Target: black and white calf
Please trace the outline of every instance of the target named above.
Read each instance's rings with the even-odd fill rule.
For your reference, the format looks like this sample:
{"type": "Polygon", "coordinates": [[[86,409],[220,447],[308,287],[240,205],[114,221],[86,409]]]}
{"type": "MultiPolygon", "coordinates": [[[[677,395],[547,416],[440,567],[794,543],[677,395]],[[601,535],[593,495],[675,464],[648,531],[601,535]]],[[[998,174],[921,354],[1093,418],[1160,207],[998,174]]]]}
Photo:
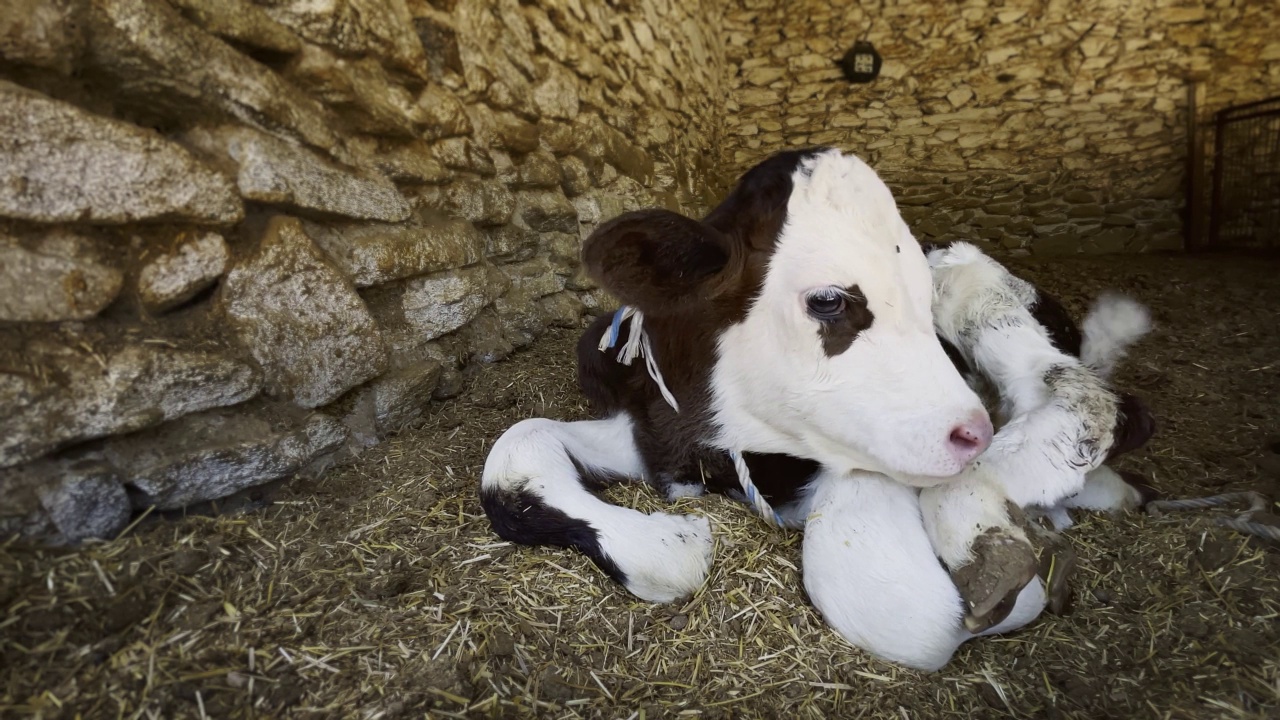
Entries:
{"type": "MultiPolygon", "coordinates": [[[[833,149],[778,153],[747,172],[721,204],[700,221],[659,209],[627,213],[600,226],[584,244],[585,268],[600,285],[643,315],[647,362],[619,363],[622,342],[600,352],[599,339],[610,331],[611,318],[601,317],[585,334],[579,346],[579,382],[599,419],[573,423],[536,419],[519,422],[496,441],[482,477],[481,501],[498,535],[517,542],[575,547],[591,557],[600,568],[644,600],[665,602],[689,595],[702,584],[711,562],[711,528],[706,518],[643,513],[605,503],[590,491],[599,484],[623,477],[648,479],[673,497],[708,488],[721,492],[739,487],[729,453],[742,451],[760,492],[782,513],[797,499],[797,491],[820,469],[836,473],[863,471],[929,478],[938,483],[958,473],[987,447],[993,432],[988,413],[942,349],[932,326],[932,278],[925,256],[898,213],[890,191],[866,163],[833,149]]],[[[637,318],[630,317],[616,333],[628,337],[637,318]]]]}
{"type": "MultiPolygon", "coordinates": [[[[661,209],[629,213],[602,225],[584,244],[584,263],[594,279],[638,314],[599,318],[579,342],[579,382],[598,419],[574,423],[532,418],[512,426],[494,445],[484,469],[480,498],[496,532],[508,541],[575,547],[640,598],[661,603],[687,596],[703,584],[712,558],[711,526],[704,517],[646,514],[604,502],[592,490],[622,478],[644,478],[673,497],[739,488],[733,458],[741,454],[760,494],[784,517],[803,518],[822,503],[822,488],[842,488],[861,493],[842,516],[865,519],[856,568],[811,562],[807,542],[805,576],[828,578],[853,599],[854,622],[892,635],[929,624],[946,631],[943,648],[963,631],[964,606],[932,546],[963,546],[973,540],[968,529],[929,538],[917,489],[953,481],[989,446],[994,431],[987,412],[938,340],[933,321],[934,285],[928,260],[898,213],[890,191],[863,161],[832,149],[778,153],[746,173],[724,201],[700,222],[661,209]],[[891,587],[914,593],[923,621],[884,590],[891,587]]],[[[1043,606],[1043,588],[1028,582],[994,631],[1010,630],[1036,616],[1043,606]]],[[[916,658],[909,647],[900,660],[922,668],[934,662],[933,648],[916,658]]],[[[852,553],[832,547],[834,561],[852,553]]]]}

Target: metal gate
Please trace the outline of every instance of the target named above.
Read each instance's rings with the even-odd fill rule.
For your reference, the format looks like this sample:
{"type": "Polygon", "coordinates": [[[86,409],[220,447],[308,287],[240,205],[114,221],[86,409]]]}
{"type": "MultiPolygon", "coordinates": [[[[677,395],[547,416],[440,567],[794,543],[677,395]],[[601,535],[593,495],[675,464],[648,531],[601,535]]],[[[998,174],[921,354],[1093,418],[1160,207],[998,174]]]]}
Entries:
{"type": "Polygon", "coordinates": [[[1215,138],[1209,245],[1213,248],[1259,250],[1280,250],[1280,96],[1224,109],[1215,114],[1215,138]]]}

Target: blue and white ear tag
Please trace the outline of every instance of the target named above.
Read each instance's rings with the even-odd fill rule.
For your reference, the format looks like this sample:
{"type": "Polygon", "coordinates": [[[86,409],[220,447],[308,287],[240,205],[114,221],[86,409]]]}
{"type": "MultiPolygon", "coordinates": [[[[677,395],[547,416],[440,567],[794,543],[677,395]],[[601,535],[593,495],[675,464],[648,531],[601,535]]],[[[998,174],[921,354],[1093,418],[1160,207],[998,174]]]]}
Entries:
{"type": "MultiPolygon", "coordinates": [[[[620,363],[630,366],[636,355],[644,355],[648,374],[657,384],[664,400],[678,413],[679,409],[677,401],[666,386],[661,373],[655,362],[648,335],[643,329],[643,313],[634,307],[624,305],[617,310],[608,329],[602,337],[598,347],[601,352],[615,347],[620,339],[621,324],[630,318],[629,337],[617,356],[620,363]]],[[[745,460],[739,451],[730,449],[729,454],[735,465],[735,470],[744,493],[755,511],[771,524],[780,527],[789,527],[758,490],[752,481],[745,460]]]]}

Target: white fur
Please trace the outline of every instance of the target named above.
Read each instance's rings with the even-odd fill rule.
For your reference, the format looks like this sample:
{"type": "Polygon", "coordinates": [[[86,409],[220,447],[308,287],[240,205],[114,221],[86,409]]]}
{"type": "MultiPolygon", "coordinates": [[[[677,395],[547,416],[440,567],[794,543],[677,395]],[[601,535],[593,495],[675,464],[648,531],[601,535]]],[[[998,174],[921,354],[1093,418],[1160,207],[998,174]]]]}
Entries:
{"type": "Polygon", "coordinates": [[[970,544],[1005,512],[1000,506],[1006,497],[1020,507],[1051,508],[1084,489],[1086,475],[1100,467],[1111,445],[1118,401],[1099,377],[1076,358],[1054,348],[1046,330],[1031,315],[1028,304],[1035,299],[1033,289],[969,243],[958,243],[932,252],[929,259],[935,277],[934,314],[937,331],[955,346],[999,391],[1002,416],[1009,419],[997,433],[986,453],[966,470],[964,479],[922,496],[927,524],[940,556],[954,567],[970,560],[970,544]]]}
{"type": "Polygon", "coordinates": [[[935,338],[932,319],[932,279],[921,249],[898,213],[889,189],[862,160],[833,151],[815,157],[794,173],[787,219],[768,267],[760,296],[743,321],[722,334],[712,380],[713,410],[721,431],[715,443],[722,448],[789,453],[812,458],[833,469],[882,471],[913,477],[918,484],[933,484],[960,471],[969,458],[958,458],[949,436],[958,425],[990,422],[980,400],[957,372],[935,338]],[[805,296],[816,288],[856,286],[865,296],[875,321],[841,355],[826,357],[819,334],[820,323],[806,313],[805,296]]]}
{"type": "Polygon", "coordinates": [[[598,533],[601,550],[627,575],[626,589],[642,599],[660,604],[689,596],[703,584],[711,566],[713,541],[710,522],[704,517],[655,513],[648,515],[602,501],[583,487],[571,457],[588,467],[638,479],[647,473],[634,441],[632,420],[624,414],[605,421],[558,422],[546,419],[528,419],[515,424],[499,438],[488,455],[482,477],[482,488],[527,491],[570,517],[587,521],[598,533]]]}
{"type": "MultiPolygon", "coordinates": [[[[826,471],[813,482],[807,504],[810,514],[803,543],[803,577],[808,596],[827,622],[850,643],[884,660],[932,672],[946,665],[960,645],[975,637],[963,627],[963,602],[945,569],[939,564],[924,529],[916,491],[880,475],[869,473],[840,474],[826,471]]],[[[1014,631],[1038,617],[1046,605],[1043,583],[1036,577],[1021,593],[1011,614],[1000,624],[981,634],[990,635],[1014,631]]]]}
{"type": "Polygon", "coordinates": [[[1082,335],[1081,360],[1101,376],[1108,377],[1112,374],[1117,363],[1126,355],[1129,348],[1151,330],[1152,324],[1149,310],[1142,304],[1128,297],[1112,293],[1106,293],[1097,298],[1082,324],[1082,335]]]}

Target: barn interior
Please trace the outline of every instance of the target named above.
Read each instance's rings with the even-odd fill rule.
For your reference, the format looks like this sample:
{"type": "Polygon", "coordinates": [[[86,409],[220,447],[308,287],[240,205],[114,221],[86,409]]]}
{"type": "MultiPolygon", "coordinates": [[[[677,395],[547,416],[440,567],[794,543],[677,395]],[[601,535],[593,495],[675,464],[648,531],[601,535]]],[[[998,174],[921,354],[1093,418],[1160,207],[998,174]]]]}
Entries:
{"type": "MultiPolygon", "coordinates": [[[[724,496],[666,500],[640,483],[610,488],[607,497],[633,508],[706,514],[717,525],[714,572],[693,598],[667,606],[639,602],[577,552],[506,544],[494,534],[476,498],[481,468],[496,437],[521,418],[585,419],[573,348],[587,321],[617,306],[582,270],[580,244],[600,223],[629,210],[659,206],[700,218],[751,165],[779,150],[828,144],[863,157],[885,180],[919,241],[970,241],[1061,299],[1078,319],[1098,293],[1120,289],[1148,305],[1156,325],[1120,368],[1116,381],[1151,405],[1159,428],[1147,446],[1120,461],[1170,499],[1249,491],[1280,498],[1280,11],[1256,0],[869,0],[5,0],[0,30],[0,716],[44,718],[398,717],[833,717],[1260,718],[1280,715],[1280,549],[1274,541],[1221,524],[1247,508],[1230,506],[1169,513],[1081,514],[1067,537],[1078,556],[1071,607],[1010,635],[970,642],[937,674],[906,670],[855,650],[823,623],[802,592],[799,533],[772,527],[724,496]]],[[[1272,504],[1251,519],[1280,528],[1272,504]]]]}

